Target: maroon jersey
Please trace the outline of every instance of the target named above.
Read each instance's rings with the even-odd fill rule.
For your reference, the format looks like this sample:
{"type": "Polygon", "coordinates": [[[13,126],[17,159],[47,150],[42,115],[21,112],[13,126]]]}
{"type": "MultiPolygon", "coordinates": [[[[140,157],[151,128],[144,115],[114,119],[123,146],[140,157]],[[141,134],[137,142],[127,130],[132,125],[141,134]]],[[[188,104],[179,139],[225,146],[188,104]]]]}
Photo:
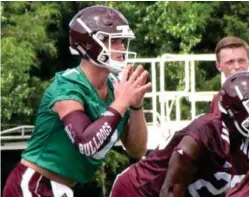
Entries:
{"type": "Polygon", "coordinates": [[[211,102],[210,109],[210,113],[220,114],[220,111],[218,105],[219,100],[220,96],[220,95],[219,91],[213,98],[211,102]]]}
{"type": "Polygon", "coordinates": [[[232,189],[230,189],[227,193],[226,197],[249,197],[249,138],[242,138],[240,142],[240,143],[234,145],[231,150],[231,161],[233,168],[233,174],[235,174],[231,182],[231,185],[232,189]]]}
{"type": "Polygon", "coordinates": [[[169,144],[165,148],[160,150],[158,149],[152,152],[143,160],[131,166],[129,171],[129,176],[140,195],[144,197],[158,197],[167,172],[169,160],[174,150],[185,135],[191,136],[199,145],[202,151],[202,157],[201,164],[197,173],[195,173],[193,182],[189,185],[186,196],[199,197],[199,196],[203,197],[218,196],[228,189],[230,186],[231,174],[230,176],[231,166],[229,162],[228,163],[230,150],[230,141],[228,132],[222,125],[221,117],[214,114],[207,114],[199,117],[186,127],[180,131],[175,133],[169,144]]]}
{"type": "Polygon", "coordinates": [[[249,170],[248,173],[244,176],[242,175],[238,178],[243,178],[242,181],[233,188],[227,192],[226,197],[248,197],[249,195],[249,170]]]}
{"type": "Polygon", "coordinates": [[[240,175],[246,174],[249,170],[249,138],[243,138],[245,137],[241,138],[239,142],[231,147],[231,161],[233,168],[233,174],[240,175]]]}

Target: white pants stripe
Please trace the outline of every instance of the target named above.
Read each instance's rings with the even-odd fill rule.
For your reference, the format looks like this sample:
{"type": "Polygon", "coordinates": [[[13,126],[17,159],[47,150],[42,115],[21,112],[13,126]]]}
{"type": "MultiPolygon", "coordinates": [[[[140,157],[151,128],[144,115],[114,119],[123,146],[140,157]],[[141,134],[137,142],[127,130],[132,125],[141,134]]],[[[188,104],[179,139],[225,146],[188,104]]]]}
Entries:
{"type": "Polygon", "coordinates": [[[22,191],[23,195],[23,197],[32,197],[32,195],[30,191],[29,192],[29,187],[28,185],[31,178],[35,172],[33,169],[29,168],[27,168],[27,170],[25,172],[22,177],[21,186],[22,191]]]}
{"type": "MultiPolygon", "coordinates": [[[[73,193],[72,189],[62,184],[53,181],[49,181],[51,182],[52,190],[52,194],[53,192],[54,197],[73,197],[73,193]]],[[[35,172],[33,169],[29,168],[27,168],[22,177],[21,186],[23,197],[33,197],[32,194],[29,189],[29,183],[32,177],[35,173],[35,172]]],[[[43,197],[38,194],[37,193],[39,186],[41,180],[43,176],[40,176],[37,182],[35,189],[35,194],[39,197],[43,197]]]]}

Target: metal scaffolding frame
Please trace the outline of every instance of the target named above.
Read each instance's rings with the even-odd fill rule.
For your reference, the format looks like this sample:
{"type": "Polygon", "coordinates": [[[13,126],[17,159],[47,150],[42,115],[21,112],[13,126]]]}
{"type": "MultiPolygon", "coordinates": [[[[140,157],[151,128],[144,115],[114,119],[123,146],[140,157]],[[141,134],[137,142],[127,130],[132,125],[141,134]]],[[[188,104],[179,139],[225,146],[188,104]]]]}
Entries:
{"type": "MultiPolygon", "coordinates": [[[[189,55],[169,54],[165,54],[157,58],[139,58],[130,60],[130,63],[143,64],[150,64],[150,71],[152,87],[150,92],[146,93],[145,98],[150,100],[152,108],[150,109],[145,107],[145,113],[151,116],[150,120],[147,120],[147,123],[149,131],[149,136],[148,149],[153,149],[158,145],[160,140],[168,138],[171,135],[176,131],[184,127],[199,114],[196,113],[196,102],[210,102],[217,91],[207,91],[197,92],[196,87],[195,70],[196,66],[196,62],[206,61],[213,62],[215,67],[215,54],[194,54],[189,55]],[[168,64],[174,62],[181,62],[184,66],[184,78],[182,79],[184,82],[184,89],[180,91],[171,91],[166,89],[165,84],[165,76],[168,64]],[[191,116],[189,120],[184,120],[181,116],[182,107],[181,109],[180,99],[184,97],[190,102],[190,112],[191,116]],[[170,118],[173,110],[175,113],[175,119],[170,118]]],[[[33,126],[27,125],[13,128],[1,132],[1,150],[24,149],[33,129],[33,126]]],[[[222,74],[221,84],[225,77],[222,74]]]]}

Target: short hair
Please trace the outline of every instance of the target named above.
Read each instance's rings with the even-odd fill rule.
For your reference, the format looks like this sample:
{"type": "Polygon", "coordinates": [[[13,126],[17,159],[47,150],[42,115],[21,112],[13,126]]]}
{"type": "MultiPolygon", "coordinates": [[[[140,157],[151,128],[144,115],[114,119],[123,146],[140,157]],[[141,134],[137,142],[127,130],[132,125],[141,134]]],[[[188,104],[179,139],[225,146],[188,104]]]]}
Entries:
{"type": "Polygon", "coordinates": [[[220,61],[219,56],[221,49],[228,48],[235,48],[244,47],[246,49],[248,57],[249,59],[249,46],[247,42],[240,38],[231,36],[227,36],[227,37],[222,38],[218,43],[216,46],[215,51],[217,61],[220,61]]]}

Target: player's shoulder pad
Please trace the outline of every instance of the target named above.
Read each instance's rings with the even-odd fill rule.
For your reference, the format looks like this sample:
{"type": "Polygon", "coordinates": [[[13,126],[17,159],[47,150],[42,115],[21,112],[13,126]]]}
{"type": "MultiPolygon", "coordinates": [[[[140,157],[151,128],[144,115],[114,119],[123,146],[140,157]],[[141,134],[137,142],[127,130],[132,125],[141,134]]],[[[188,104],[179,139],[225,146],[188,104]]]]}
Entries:
{"type": "Polygon", "coordinates": [[[56,79],[62,84],[63,83],[67,83],[65,84],[71,83],[74,87],[78,84],[80,85],[79,87],[86,89],[91,89],[88,81],[80,71],[76,68],[71,68],[64,71],[60,72],[59,71],[56,75],[56,79]]]}
{"type": "Polygon", "coordinates": [[[216,114],[212,113],[206,113],[208,114],[203,114],[199,115],[193,120],[191,125],[194,126],[194,124],[196,128],[201,128],[209,126],[210,126],[214,127],[213,126],[218,123],[218,125],[221,121],[220,116],[216,114]]]}

